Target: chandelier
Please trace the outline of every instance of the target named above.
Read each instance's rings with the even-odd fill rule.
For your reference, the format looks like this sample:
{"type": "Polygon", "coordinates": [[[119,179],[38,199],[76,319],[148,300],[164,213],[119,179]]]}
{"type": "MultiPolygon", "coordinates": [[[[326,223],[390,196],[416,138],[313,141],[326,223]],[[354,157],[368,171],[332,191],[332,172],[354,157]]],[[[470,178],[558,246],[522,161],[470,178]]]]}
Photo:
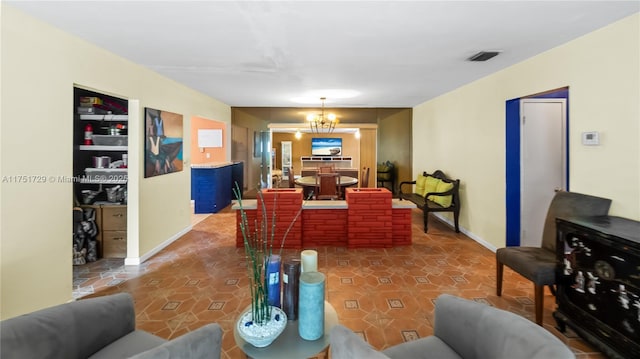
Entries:
{"type": "Polygon", "coordinates": [[[331,113],[325,115],[325,111],[324,106],[326,97],[321,97],[322,108],[320,114],[309,114],[306,119],[309,123],[311,132],[314,133],[331,133],[333,132],[338,121],[335,114],[331,113]]]}

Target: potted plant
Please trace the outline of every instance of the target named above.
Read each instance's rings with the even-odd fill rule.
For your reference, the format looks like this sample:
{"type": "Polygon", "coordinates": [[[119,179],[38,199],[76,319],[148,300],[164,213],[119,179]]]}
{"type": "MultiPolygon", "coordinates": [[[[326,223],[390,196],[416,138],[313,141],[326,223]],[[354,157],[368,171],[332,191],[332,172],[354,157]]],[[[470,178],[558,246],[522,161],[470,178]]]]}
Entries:
{"type": "Polygon", "coordinates": [[[241,192],[238,185],[233,190],[241,216],[239,227],[242,234],[247,264],[251,301],[251,307],[242,313],[237,323],[237,331],[244,340],[257,347],[265,347],[273,342],[286,326],[287,318],[285,313],[278,307],[269,304],[269,277],[267,271],[269,261],[275,258],[282,258],[282,252],[286,238],[301,214],[302,205],[285,232],[278,248],[274,248],[277,218],[277,192],[274,198],[273,208],[271,210],[271,221],[269,218],[263,195],[259,188],[258,192],[259,206],[257,210],[257,216],[261,216],[261,221],[256,220],[252,227],[249,222],[242,201],[241,192]]]}

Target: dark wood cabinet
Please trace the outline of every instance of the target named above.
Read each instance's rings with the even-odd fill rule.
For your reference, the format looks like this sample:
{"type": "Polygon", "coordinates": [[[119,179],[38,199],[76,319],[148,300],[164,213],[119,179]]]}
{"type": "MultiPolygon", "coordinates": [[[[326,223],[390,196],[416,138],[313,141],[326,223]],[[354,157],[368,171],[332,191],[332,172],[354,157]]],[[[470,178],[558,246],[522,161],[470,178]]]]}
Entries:
{"type": "Polygon", "coordinates": [[[567,325],[587,341],[591,343],[611,358],[640,358],[640,222],[614,216],[602,216],[598,217],[571,217],[557,219],[557,241],[556,246],[558,262],[557,277],[558,284],[557,299],[557,309],[553,314],[560,330],[565,331],[567,325]]]}

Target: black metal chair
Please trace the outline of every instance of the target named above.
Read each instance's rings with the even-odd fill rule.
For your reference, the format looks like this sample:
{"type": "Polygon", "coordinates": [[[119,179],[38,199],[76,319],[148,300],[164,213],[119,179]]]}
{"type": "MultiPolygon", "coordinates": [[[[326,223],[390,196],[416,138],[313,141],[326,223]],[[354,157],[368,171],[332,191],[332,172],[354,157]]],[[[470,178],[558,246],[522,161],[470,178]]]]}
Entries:
{"type": "Polygon", "coordinates": [[[496,253],[496,265],[497,275],[496,292],[497,296],[501,296],[502,292],[503,266],[506,265],[516,272],[534,283],[535,318],[537,325],[542,325],[542,318],[544,299],[544,286],[548,284],[555,296],[556,272],[557,263],[556,256],[556,231],[555,218],[566,216],[596,216],[607,215],[612,200],[573,192],[559,191],[555,195],[550,204],[544,224],[542,243],[542,247],[507,247],[498,249],[496,253]]]}

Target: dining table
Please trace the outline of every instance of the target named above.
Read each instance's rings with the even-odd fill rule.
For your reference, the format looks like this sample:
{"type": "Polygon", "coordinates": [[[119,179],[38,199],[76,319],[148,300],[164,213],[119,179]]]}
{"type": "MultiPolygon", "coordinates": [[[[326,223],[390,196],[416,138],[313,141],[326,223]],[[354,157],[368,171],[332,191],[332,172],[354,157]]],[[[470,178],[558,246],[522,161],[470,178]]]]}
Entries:
{"type": "MultiPolygon", "coordinates": [[[[295,184],[300,186],[304,188],[304,197],[308,198],[309,194],[313,191],[313,189],[316,185],[316,176],[303,176],[295,179],[295,184]]],[[[358,179],[354,177],[346,176],[340,176],[340,184],[341,188],[345,188],[358,184],[358,179]]],[[[340,192],[344,193],[344,189],[340,192]]]]}

